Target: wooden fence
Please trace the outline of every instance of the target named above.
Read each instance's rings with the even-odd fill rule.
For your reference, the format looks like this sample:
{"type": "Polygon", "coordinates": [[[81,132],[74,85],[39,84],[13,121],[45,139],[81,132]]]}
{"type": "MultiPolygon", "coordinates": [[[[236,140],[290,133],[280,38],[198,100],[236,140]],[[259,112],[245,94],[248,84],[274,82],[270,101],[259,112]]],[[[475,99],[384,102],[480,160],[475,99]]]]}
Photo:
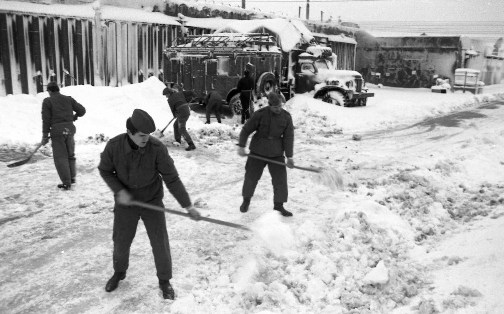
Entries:
{"type": "Polygon", "coordinates": [[[180,29],[178,25],[153,24],[128,21],[96,20],[97,18],[85,18],[30,14],[21,12],[0,12],[0,96],[11,94],[33,94],[42,92],[49,81],[54,81],[63,86],[89,84],[94,85],[117,86],[141,82],[154,74],[162,79],[162,59],[163,49],[175,40],[180,29]]]}

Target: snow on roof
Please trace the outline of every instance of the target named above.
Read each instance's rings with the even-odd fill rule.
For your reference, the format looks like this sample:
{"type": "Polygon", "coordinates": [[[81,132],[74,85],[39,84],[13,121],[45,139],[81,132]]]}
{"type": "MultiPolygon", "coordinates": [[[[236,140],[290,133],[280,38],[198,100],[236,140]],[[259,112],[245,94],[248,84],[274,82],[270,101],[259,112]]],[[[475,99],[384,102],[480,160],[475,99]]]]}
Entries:
{"type": "Polygon", "coordinates": [[[187,27],[201,28],[213,30],[215,31],[216,30],[238,21],[242,21],[241,20],[233,19],[224,19],[219,17],[217,18],[196,18],[184,17],[183,20],[185,23],[184,25],[187,27]]]}
{"type": "Polygon", "coordinates": [[[240,5],[237,4],[233,6],[229,4],[225,5],[221,2],[223,4],[218,4],[204,1],[184,0],[170,0],[170,3],[177,4],[175,5],[180,5],[184,4],[188,7],[195,8],[199,10],[203,10],[204,8],[208,8],[212,10],[217,10],[221,11],[241,13],[252,14],[256,14],[258,13],[254,10],[242,9],[240,5]]]}
{"type": "Polygon", "coordinates": [[[348,37],[342,34],[336,35],[331,35],[320,33],[316,33],[312,32],[312,35],[318,37],[322,37],[326,38],[330,41],[335,42],[347,43],[352,44],[357,44],[356,40],[354,38],[348,37]]]}
{"type": "Polygon", "coordinates": [[[279,38],[280,47],[284,51],[290,51],[295,48],[297,44],[309,42],[313,39],[313,35],[302,22],[293,19],[289,20],[280,18],[255,20],[209,19],[187,18],[186,26],[191,27],[197,27],[215,29],[215,33],[227,33],[231,32],[244,33],[253,33],[264,32],[264,30],[268,30],[276,34],[279,38]]]}
{"type": "MultiPolygon", "coordinates": [[[[328,47],[317,45],[313,46],[311,46],[307,47],[306,52],[311,54],[316,57],[318,57],[324,54],[324,53],[328,53],[330,54],[332,53],[332,49],[329,47],[328,47]]],[[[303,55],[302,53],[300,56],[303,55]]]]}
{"type": "MultiPolygon", "coordinates": [[[[69,5],[59,4],[42,4],[14,1],[0,1],[0,11],[7,12],[40,15],[73,17],[90,19],[94,18],[95,14],[94,8],[96,4],[69,5]]],[[[154,24],[176,25],[180,25],[175,18],[159,12],[148,12],[143,10],[130,8],[110,6],[100,6],[101,16],[102,20],[112,20],[138,22],[154,24]]]]}

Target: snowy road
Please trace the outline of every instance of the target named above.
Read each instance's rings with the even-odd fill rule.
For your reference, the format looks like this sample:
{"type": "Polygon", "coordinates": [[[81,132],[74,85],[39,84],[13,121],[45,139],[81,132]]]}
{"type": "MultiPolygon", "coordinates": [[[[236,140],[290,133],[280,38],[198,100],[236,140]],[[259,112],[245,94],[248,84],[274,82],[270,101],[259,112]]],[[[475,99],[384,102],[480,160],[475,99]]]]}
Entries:
{"type": "MultiPolygon", "coordinates": [[[[487,306],[497,304],[496,296],[483,289],[479,282],[441,282],[431,278],[436,271],[451,270],[448,259],[435,261],[429,254],[467,228],[485,228],[490,220],[502,226],[504,158],[504,107],[502,103],[491,103],[475,109],[398,127],[392,130],[355,133],[338,133],[327,127],[318,127],[328,122],[320,115],[310,115],[308,124],[295,118],[296,128],[295,159],[296,165],[339,169],[345,178],[345,191],[333,191],[307,171],[289,170],[289,201],[285,206],[294,213],[293,219],[281,218],[272,210],[272,194],[269,174],[265,171],[247,215],[238,212],[245,160],[236,154],[236,137],[200,135],[196,141],[198,149],[190,153],[167,144],[191,197],[203,215],[249,226],[257,232],[248,232],[167,214],[174,269],[173,284],[177,294],[175,303],[161,299],[148,238],[141,222],[131,250],[130,267],[127,277],[113,293],[105,293],[103,286],[111,274],[112,226],[113,197],[96,170],[104,143],[77,142],[78,182],[72,191],[65,193],[56,189],[56,175],[49,148],[37,154],[33,162],[17,168],[0,167],[0,237],[2,245],[0,249],[0,313],[114,313],[131,312],[154,313],[256,313],[262,311],[289,313],[389,313],[396,307],[403,313],[430,304],[441,312],[468,310],[472,313],[486,313],[487,306]],[[380,260],[384,262],[389,272],[388,283],[365,282],[380,260]],[[478,290],[483,296],[470,293],[451,295],[461,285],[478,290]]],[[[461,251],[456,267],[477,267],[473,262],[477,253],[465,256],[461,251]]],[[[488,274],[502,275],[502,268],[489,261],[488,274]]],[[[180,209],[168,192],[164,203],[169,208],[180,209]]],[[[486,244],[491,248],[502,244],[496,235],[486,244]]],[[[366,108],[344,108],[350,110],[366,110],[366,108]]],[[[162,138],[168,143],[171,137],[162,138]]]]}

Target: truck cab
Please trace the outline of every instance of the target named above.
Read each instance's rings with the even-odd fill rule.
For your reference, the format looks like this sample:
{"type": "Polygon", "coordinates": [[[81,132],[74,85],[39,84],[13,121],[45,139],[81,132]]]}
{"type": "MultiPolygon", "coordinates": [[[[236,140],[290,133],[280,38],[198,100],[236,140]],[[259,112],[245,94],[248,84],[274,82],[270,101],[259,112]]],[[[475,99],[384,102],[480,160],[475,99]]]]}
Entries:
{"type": "Polygon", "coordinates": [[[312,45],[303,50],[291,51],[289,58],[291,64],[290,68],[293,72],[291,75],[294,79],[293,89],[295,93],[303,93],[315,90],[314,97],[315,98],[341,106],[348,106],[357,105],[366,106],[368,96],[373,98],[374,94],[367,91],[362,75],[358,71],[342,70],[336,70],[336,55],[332,52],[331,48],[317,45],[312,45]]]}

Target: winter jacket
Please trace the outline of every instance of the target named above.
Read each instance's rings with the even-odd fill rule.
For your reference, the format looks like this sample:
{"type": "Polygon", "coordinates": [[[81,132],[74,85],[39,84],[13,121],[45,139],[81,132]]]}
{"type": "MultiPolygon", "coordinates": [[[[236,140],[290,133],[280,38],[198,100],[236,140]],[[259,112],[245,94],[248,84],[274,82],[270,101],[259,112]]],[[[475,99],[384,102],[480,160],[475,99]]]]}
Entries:
{"type": "Polygon", "coordinates": [[[190,115],[190,110],[186,96],[183,91],[182,91],[171,94],[168,98],[168,103],[172,112],[173,116],[181,117],[190,115]]]}
{"type": "Polygon", "coordinates": [[[181,206],[185,208],[191,204],[189,196],[182,182],[179,177],[172,158],[170,156],[166,147],[157,139],[151,136],[145,147],[134,150],[128,142],[128,135],[125,133],[112,138],[107,144],[104,150],[101,154],[101,159],[98,167],[100,174],[106,183],[115,194],[122,189],[126,189],[132,194],[133,198],[142,201],[152,203],[162,200],[164,196],[162,182],[164,181],[169,191],[176,199],[181,206]]]}
{"type": "Polygon", "coordinates": [[[255,112],[249,120],[245,124],[240,132],[239,143],[239,147],[245,147],[249,135],[255,131],[249,147],[251,153],[267,157],[276,157],[283,156],[285,151],[285,157],[293,157],[294,135],[294,129],[291,115],[287,111],[283,110],[278,114],[273,113],[268,106],[255,112]]]}
{"type": "Polygon", "coordinates": [[[210,110],[214,108],[215,107],[219,107],[221,106],[223,102],[223,98],[220,93],[219,93],[216,91],[211,91],[207,96],[205,100],[206,106],[207,109],[210,110]]]}
{"type": "Polygon", "coordinates": [[[58,129],[70,128],[75,134],[75,128],[73,125],[73,121],[77,119],[77,117],[81,117],[86,113],[86,109],[72,97],[60,94],[59,92],[54,92],[51,96],[44,99],[42,105],[42,131],[44,135],[49,134],[52,129],[53,133],[60,131],[58,129]]]}
{"type": "Polygon", "coordinates": [[[251,97],[252,90],[254,90],[254,80],[251,76],[247,75],[247,76],[242,77],[238,82],[236,90],[240,92],[240,98],[241,98],[249,100],[251,97]]]}

